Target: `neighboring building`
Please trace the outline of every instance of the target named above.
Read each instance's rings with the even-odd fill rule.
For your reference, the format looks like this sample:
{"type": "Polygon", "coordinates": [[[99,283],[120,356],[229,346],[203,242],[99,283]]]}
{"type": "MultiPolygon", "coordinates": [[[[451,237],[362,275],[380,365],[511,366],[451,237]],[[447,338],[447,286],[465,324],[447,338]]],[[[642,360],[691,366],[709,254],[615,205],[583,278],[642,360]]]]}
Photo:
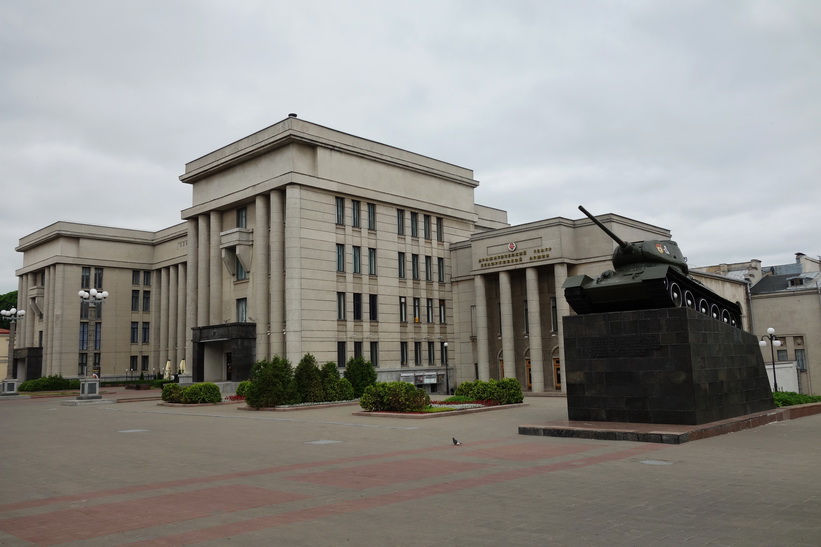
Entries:
{"type": "MultiPolygon", "coordinates": [[[[349,358],[361,356],[377,365],[380,380],[409,380],[440,393],[464,380],[514,377],[532,391],[561,390],[562,334],[561,317],[570,313],[561,288],[566,277],[583,273],[593,276],[608,268],[614,243],[587,219],[554,218],[510,227],[506,212],[476,204],[473,193],[478,184],[470,170],[291,117],[189,163],[179,180],[192,186],[192,205],[182,211],[183,224],[152,232],[58,222],[22,238],[17,249],[25,255],[20,271],[18,306],[29,313],[18,325],[17,379],[53,374],[71,377],[94,372],[104,377],[160,373],[168,366],[175,372],[183,360],[196,381],[235,381],[247,378],[253,362],[280,354],[295,364],[307,353],[343,367],[349,358]],[[78,291],[92,288],[107,290],[110,298],[93,308],[81,303],[78,291]]],[[[625,240],[669,239],[668,230],[608,213],[598,218],[625,240]]],[[[706,276],[725,293],[739,285],[717,276],[706,276]]]]}
{"type": "MultiPolygon", "coordinates": [[[[758,259],[746,263],[724,264],[699,269],[748,282],[752,324],[749,330],[760,337],[765,337],[768,328],[774,328],[781,345],[775,349],[776,365],[779,389],[797,384],[800,393],[821,394],[821,261],[796,252],[796,262],[789,264],[763,267],[758,259]]],[[[762,348],[762,354],[772,379],[772,348],[768,345],[762,348]]]]}

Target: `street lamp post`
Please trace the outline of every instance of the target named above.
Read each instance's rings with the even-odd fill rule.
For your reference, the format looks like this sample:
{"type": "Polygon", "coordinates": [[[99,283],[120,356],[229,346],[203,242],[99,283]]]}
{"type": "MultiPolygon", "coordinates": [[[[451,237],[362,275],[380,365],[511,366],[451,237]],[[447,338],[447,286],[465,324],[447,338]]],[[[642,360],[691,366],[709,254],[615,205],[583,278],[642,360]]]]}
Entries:
{"type": "Polygon", "coordinates": [[[14,372],[14,356],[16,329],[16,323],[24,318],[25,314],[25,310],[18,310],[14,307],[9,310],[4,310],[0,311],[0,315],[10,322],[8,349],[8,357],[6,379],[3,383],[2,395],[17,395],[17,388],[16,375],[14,372]]]}
{"type": "Polygon", "coordinates": [[[448,396],[450,395],[449,384],[449,373],[448,356],[448,352],[447,350],[448,346],[448,342],[443,342],[444,353],[443,358],[445,367],[446,377],[446,395],[448,396]]]}
{"type": "MultiPolygon", "coordinates": [[[[97,318],[97,307],[108,298],[109,294],[107,291],[102,291],[92,288],[87,291],[82,289],[78,294],[82,303],[87,303],[89,308],[89,332],[94,330],[93,323],[97,318]]],[[[77,400],[101,399],[100,390],[100,379],[93,374],[89,376],[88,371],[88,362],[86,362],[80,382],[80,395],[77,400]]],[[[100,341],[98,340],[91,344],[93,356],[94,345],[100,341]]]]}
{"type": "Polygon", "coordinates": [[[775,352],[774,348],[781,346],[781,341],[776,338],[774,328],[771,327],[767,329],[767,335],[761,336],[759,343],[760,347],[766,347],[768,344],[767,340],[769,340],[771,351],[772,362],[773,378],[774,391],[778,391],[775,363],[775,352]]]}

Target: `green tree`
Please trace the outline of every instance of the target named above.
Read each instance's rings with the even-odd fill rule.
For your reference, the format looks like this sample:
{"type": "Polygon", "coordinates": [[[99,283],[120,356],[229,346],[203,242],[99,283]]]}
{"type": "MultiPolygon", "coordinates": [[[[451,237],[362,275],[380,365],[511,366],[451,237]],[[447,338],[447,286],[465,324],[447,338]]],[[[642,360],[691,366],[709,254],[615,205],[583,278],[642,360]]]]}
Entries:
{"type": "Polygon", "coordinates": [[[352,358],[347,362],[346,369],[344,373],[344,377],[349,380],[354,390],[354,397],[359,399],[367,387],[376,383],[377,375],[375,368],[370,361],[366,361],[361,357],[356,358],[352,358]]]}
{"type": "MultiPolygon", "coordinates": [[[[0,295],[0,310],[9,310],[17,307],[17,301],[18,291],[16,290],[0,295]]],[[[10,329],[10,322],[6,319],[0,319],[0,328],[10,329]]]]}
{"type": "Polygon", "coordinates": [[[289,361],[276,355],[271,361],[257,361],[252,368],[249,388],[246,394],[246,403],[253,408],[273,407],[279,405],[296,403],[298,399],[293,370],[289,361]]]}
{"type": "Polygon", "coordinates": [[[304,356],[296,367],[294,375],[297,390],[301,402],[319,402],[326,400],[324,396],[321,374],[314,356],[309,353],[304,356]]]}

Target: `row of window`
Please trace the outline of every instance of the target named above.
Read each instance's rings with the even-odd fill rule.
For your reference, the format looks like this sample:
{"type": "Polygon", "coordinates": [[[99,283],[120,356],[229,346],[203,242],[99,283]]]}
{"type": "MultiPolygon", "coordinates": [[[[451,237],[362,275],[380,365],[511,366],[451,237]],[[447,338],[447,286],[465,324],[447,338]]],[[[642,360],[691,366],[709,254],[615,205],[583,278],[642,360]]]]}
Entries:
{"type": "MultiPolygon", "coordinates": [[[[81,322],[79,332],[79,349],[82,351],[88,351],[89,349],[90,322],[81,322]]],[[[102,323],[97,322],[91,323],[93,330],[93,350],[100,350],[101,346],[102,328],[102,323]]]]}
{"type": "Polygon", "coordinates": [[[132,344],[143,343],[150,343],[150,322],[131,322],[130,333],[130,341],[132,344]],[[142,333],[142,340],[140,340],[140,333],[142,333]]]}
{"type": "MultiPolygon", "coordinates": [[[[363,226],[362,217],[363,209],[361,200],[351,200],[351,225],[355,228],[360,228],[363,226]]],[[[343,227],[346,223],[345,199],[341,197],[335,197],[336,219],[336,224],[343,227]]],[[[365,223],[368,230],[376,230],[376,205],[373,203],[366,203],[365,212],[366,212],[365,223]]]]}
{"type": "MultiPolygon", "coordinates": [[[[405,252],[398,252],[397,262],[398,276],[401,280],[407,278],[407,261],[405,252]]],[[[433,281],[434,276],[433,257],[429,255],[424,255],[424,261],[425,281],[433,281]]],[[[420,280],[420,255],[416,254],[411,254],[411,276],[413,280],[420,280]]],[[[441,283],[445,283],[445,263],[443,257],[437,257],[437,281],[441,283]]]]}
{"type": "MultiPolygon", "coordinates": [[[[363,274],[362,264],[363,260],[362,248],[359,246],[352,246],[352,268],[354,274],[363,274]]],[[[344,244],[336,244],[336,254],[337,272],[346,272],[346,250],[344,244]]],[[[368,275],[377,275],[376,248],[367,248],[367,271],[368,275]]]]}
{"type": "MultiPolygon", "coordinates": [[[[80,353],[78,357],[78,375],[83,376],[88,375],[87,366],[88,368],[88,353],[80,353]]],[[[93,372],[98,374],[100,374],[101,360],[101,353],[93,353],[93,372]]]]}
{"type": "MultiPolygon", "coordinates": [[[[435,272],[437,281],[441,283],[445,283],[445,261],[443,257],[436,257],[437,269],[434,273],[433,257],[429,255],[424,255],[424,271],[425,281],[433,281],[435,272]]],[[[363,274],[363,255],[361,246],[352,246],[351,259],[353,274],[363,274]]],[[[336,271],[343,274],[346,270],[346,244],[337,243],[336,248],[336,271]]],[[[376,248],[367,248],[366,264],[368,275],[377,275],[376,248]]],[[[411,278],[416,281],[421,279],[422,266],[419,254],[411,254],[411,278]]],[[[398,278],[407,279],[407,257],[405,252],[398,252],[397,259],[398,278]]]]}
{"type": "Polygon", "coordinates": [[[150,312],[151,295],[151,291],[142,291],[142,298],[140,298],[141,290],[132,290],[131,299],[131,312],[137,312],[141,311],[146,312],[150,312]]]}
{"type": "MultiPolygon", "coordinates": [[[[422,236],[428,240],[432,239],[432,216],[428,214],[422,214],[422,236]]],[[[402,209],[397,209],[397,234],[402,236],[406,235],[406,211],[402,209]]],[[[411,237],[419,237],[419,213],[411,211],[409,215],[410,225],[410,233],[411,237]]],[[[437,241],[444,242],[444,222],[442,217],[436,217],[436,237],[437,241]]]]}
{"type": "Polygon", "coordinates": [[[130,358],[130,363],[129,370],[133,372],[137,371],[138,364],[141,363],[141,367],[140,370],[144,372],[148,371],[149,363],[149,356],[136,356],[132,355],[130,358]]]}
{"type": "MultiPolygon", "coordinates": [[[[352,293],[352,318],[355,322],[364,320],[364,305],[367,298],[368,320],[373,321],[378,321],[378,296],[374,294],[363,295],[362,293],[352,293]]],[[[434,298],[426,298],[424,311],[422,307],[422,299],[418,297],[413,297],[411,307],[413,323],[434,323],[437,313],[434,298]]],[[[343,321],[348,319],[348,301],[346,292],[337,292],[337,320],[343,321]]],[[[404,296],[399,298],[399,321],[404,323],[409,321],[407,300],[404,296]]],[[[447,321],[446,306],[446,300],[438,299],[438,322],[445,325],[447,321]]]]}
{"type": "MultiPolygon", "coordinates": [[[[413,357],[415,366],[421,366],[425,364],[432,366],[439,364],[447,364],[447,347],[445,342],[439,342],[439,348],[440,362],[436,362],[436,342],[430,341],[424,342],[418,341],[413,343],[413,357]]],[[[346,341],[337,341],[337,365],[342,368],[346,365],[348,357],[348,345],[346,341]]],[[[370,354],[368,359],[375,367],[379,367],[379,342],[371,341],[369,345],[370,354]]],[[[403,341],[400,344],[400,365],[404,367],[409,366],[409,342],[403,341]]],[[[363,341],[353,341],[353,358],[364,358],[363,350],[364,346],[363,341]]]]}
{"type": "Polygon", "coordinates": [[[148,271],[132,270],[132,285],[140,285],[151,286],[152,276],[152,272],[148,271]]]}
{"type": "Polygon", "coordinates": [[[92,267],[82,267],[81,272],[81,289],[95,288],[99,290],[103,288],[103,268],[93,268],[93,286],[91,283],[92,267]]]}

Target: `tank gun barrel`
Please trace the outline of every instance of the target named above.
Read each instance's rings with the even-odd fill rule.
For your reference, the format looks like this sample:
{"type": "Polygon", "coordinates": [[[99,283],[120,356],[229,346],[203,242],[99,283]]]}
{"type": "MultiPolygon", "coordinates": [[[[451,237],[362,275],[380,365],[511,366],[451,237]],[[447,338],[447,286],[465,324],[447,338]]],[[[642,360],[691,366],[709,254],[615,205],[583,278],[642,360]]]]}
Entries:
{"type": "Polygon", "coordinates": [[[581,211],[591,220],[603,231],[616,242],[623,251],[629,252],[631,245],[620,238],[614,233],[609,229],[582,206],[580,204],[577,208],[581,211]]]}

